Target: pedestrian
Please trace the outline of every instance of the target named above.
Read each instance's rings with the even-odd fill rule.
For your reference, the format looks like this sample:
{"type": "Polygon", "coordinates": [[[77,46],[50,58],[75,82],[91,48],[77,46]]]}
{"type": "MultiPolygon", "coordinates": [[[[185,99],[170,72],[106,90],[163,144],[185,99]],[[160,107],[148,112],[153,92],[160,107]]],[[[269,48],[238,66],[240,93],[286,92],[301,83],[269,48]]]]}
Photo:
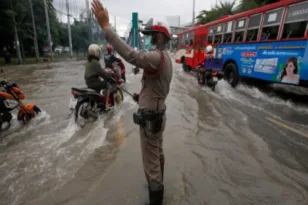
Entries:
{"type": "Polygon", "coordinates": [[[139,125],[141,146],[144,172],[148,183],[149,191],[150,205],[161,205],[163,201],[164,190],[163,179],[165,162],[162,143],[163,141],[163,132],[165,128],[166,121],[165,112],[166,110],[165,101],[170,89],[170,85],[173,71],[171,59],[167,51],[167,44],[171,38],[171,34],[166,26],[163,26],[161,22],[154,24],[153,18],[149,21],[142,32],[145,35],[151,37],[151,43],[157,47],[149,51],[138,51],[128,45],[110,28],[108,11],[103,7],[99,0],[93,0],[92,5],[92,10],[96,17],[100,26],[104,31],[106,40],[113,46],[114,50],[127,61],[135,66],[144,70],[142,80],[142,88],[139,94],[134,94],[134,99],[139,105],[138,112],[134,113],[134,122],[139,125]]]}
{"type": "Polygon", "coordinates": [[[9,51],[5,48],[4,49],[4,55],[5,65],[7,65],[11,64],[11,56],[9,51]]]}

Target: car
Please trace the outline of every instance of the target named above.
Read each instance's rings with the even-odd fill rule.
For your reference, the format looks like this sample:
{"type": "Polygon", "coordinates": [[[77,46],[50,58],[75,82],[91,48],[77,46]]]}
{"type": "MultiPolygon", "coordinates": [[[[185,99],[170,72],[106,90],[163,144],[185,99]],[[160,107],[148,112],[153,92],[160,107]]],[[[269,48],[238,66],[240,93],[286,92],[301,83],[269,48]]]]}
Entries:
{"type": "Polygon", "coordinates": [[[63,51],[64,53],[69,52],[70,52],[70,48],[68,47],[64,47],[63,51]]]}
{"type": "Polygon", "coordinates": [[[63,47],[62,46],[58,46],[54,49],[54,53],[57,54],[62,54],[63,52],[63,47]]]}

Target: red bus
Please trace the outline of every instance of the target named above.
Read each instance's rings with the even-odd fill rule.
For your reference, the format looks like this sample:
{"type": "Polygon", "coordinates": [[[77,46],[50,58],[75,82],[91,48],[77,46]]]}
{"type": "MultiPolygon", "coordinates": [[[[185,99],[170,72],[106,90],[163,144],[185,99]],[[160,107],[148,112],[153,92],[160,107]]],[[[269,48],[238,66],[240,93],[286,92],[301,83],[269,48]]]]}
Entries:
{"type": "Polygon", "coordinates": [[[214,57],[223,59],[224,64],[223,68],[225,76],[234,87],[239,81],[240,77],[246,77],[257,80],[267,81],[270,83],[282,83],[305,86],[308,86],[308,34],[307,30],[308,26],[308,0],[280,0],[279,2],[271,4],[248,11],[234,15],[225,16],[217,20],[204,25],[200,25],[178,34],[179,42],[176,54],[176,62],[183,65],[184,70],[188,71],[196,68],[197,64],[204,60],[204,48],[208,45],[212,45],[214,49],[214,57]],[[294,71],[288,73],[288,69],[294,71]]]}
{"type": "Polygon", "coordinates": [[[176,62],[179,63],[183,64],[183,69],[188,70],[196,68],[199,62],[200,63],[203,59],[204,61],[204,51],[206,39],[207,37],[208,27],[201,25],[197,25],[197,26],[188,30],[182,32],[178,34],[178,46],[176,52],[176,62]]]}

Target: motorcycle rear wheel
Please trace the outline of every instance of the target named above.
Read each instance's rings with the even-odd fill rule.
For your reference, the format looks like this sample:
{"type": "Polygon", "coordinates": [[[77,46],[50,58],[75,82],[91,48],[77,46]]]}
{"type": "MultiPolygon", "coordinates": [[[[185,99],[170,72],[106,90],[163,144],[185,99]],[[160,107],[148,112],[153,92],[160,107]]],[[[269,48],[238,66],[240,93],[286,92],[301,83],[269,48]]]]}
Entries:
{"type": "Polygon", "coordinates": [[[98,118],[98,114],[96,113],[95,113],[95,109],[97,106],[97,104],[89,99],[88,98],[84,98],[77,102],[75,109],[75,122],[78,122],[78,118],[80,118],[80,117],[86,120],[90,118],[90,117],[94,118],[98,118]],[[86,106],[86,108],[83,108],[83,106],[86,106]],[[93,115],[95,114],[95,116],[93,115]]]}

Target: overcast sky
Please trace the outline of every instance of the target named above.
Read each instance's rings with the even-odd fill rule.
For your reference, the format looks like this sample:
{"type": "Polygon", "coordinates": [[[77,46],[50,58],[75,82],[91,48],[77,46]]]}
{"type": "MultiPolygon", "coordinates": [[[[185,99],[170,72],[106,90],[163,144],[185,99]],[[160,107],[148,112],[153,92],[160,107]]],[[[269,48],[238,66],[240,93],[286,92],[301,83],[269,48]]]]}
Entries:
{"type": "MultiPolygon", "coordinates": [[[[117,30],[120,36],[123,36],[132,17],[132,12],[139,12],[139,19],[146,21],[152,17],[157,18],[164,21],[166,18],[166,16],[173,16],[177,15],[180,16],[180,23],[183,24],[188,23],[192,21],[192,14],[193,0],[102,0],[103,5],[108,9],[110,17],[110,23],[114,24],[114,16],[116,16],[116,24],[117,30]]],[[[70,12],[73,16],[78,17],[81,10],[86,8],[86,0],[69,0],[70,8],[70,12]]],[[[195,0],[196,16],[197,16],[200,10],[209,9],[215,5],[216,0],[195,0]]],[[[54,5],[56,9],[66,13],[65,0],[54,0],[54,5]]],[[[67,18],[59,13],[58,16],[63,22],[67,22],[67,18]]],[[[224,1],[230,1],[228,0],[221,0],[224,1]]],[[[89,0],[90,3],[93,0],[89,0]]]]}

